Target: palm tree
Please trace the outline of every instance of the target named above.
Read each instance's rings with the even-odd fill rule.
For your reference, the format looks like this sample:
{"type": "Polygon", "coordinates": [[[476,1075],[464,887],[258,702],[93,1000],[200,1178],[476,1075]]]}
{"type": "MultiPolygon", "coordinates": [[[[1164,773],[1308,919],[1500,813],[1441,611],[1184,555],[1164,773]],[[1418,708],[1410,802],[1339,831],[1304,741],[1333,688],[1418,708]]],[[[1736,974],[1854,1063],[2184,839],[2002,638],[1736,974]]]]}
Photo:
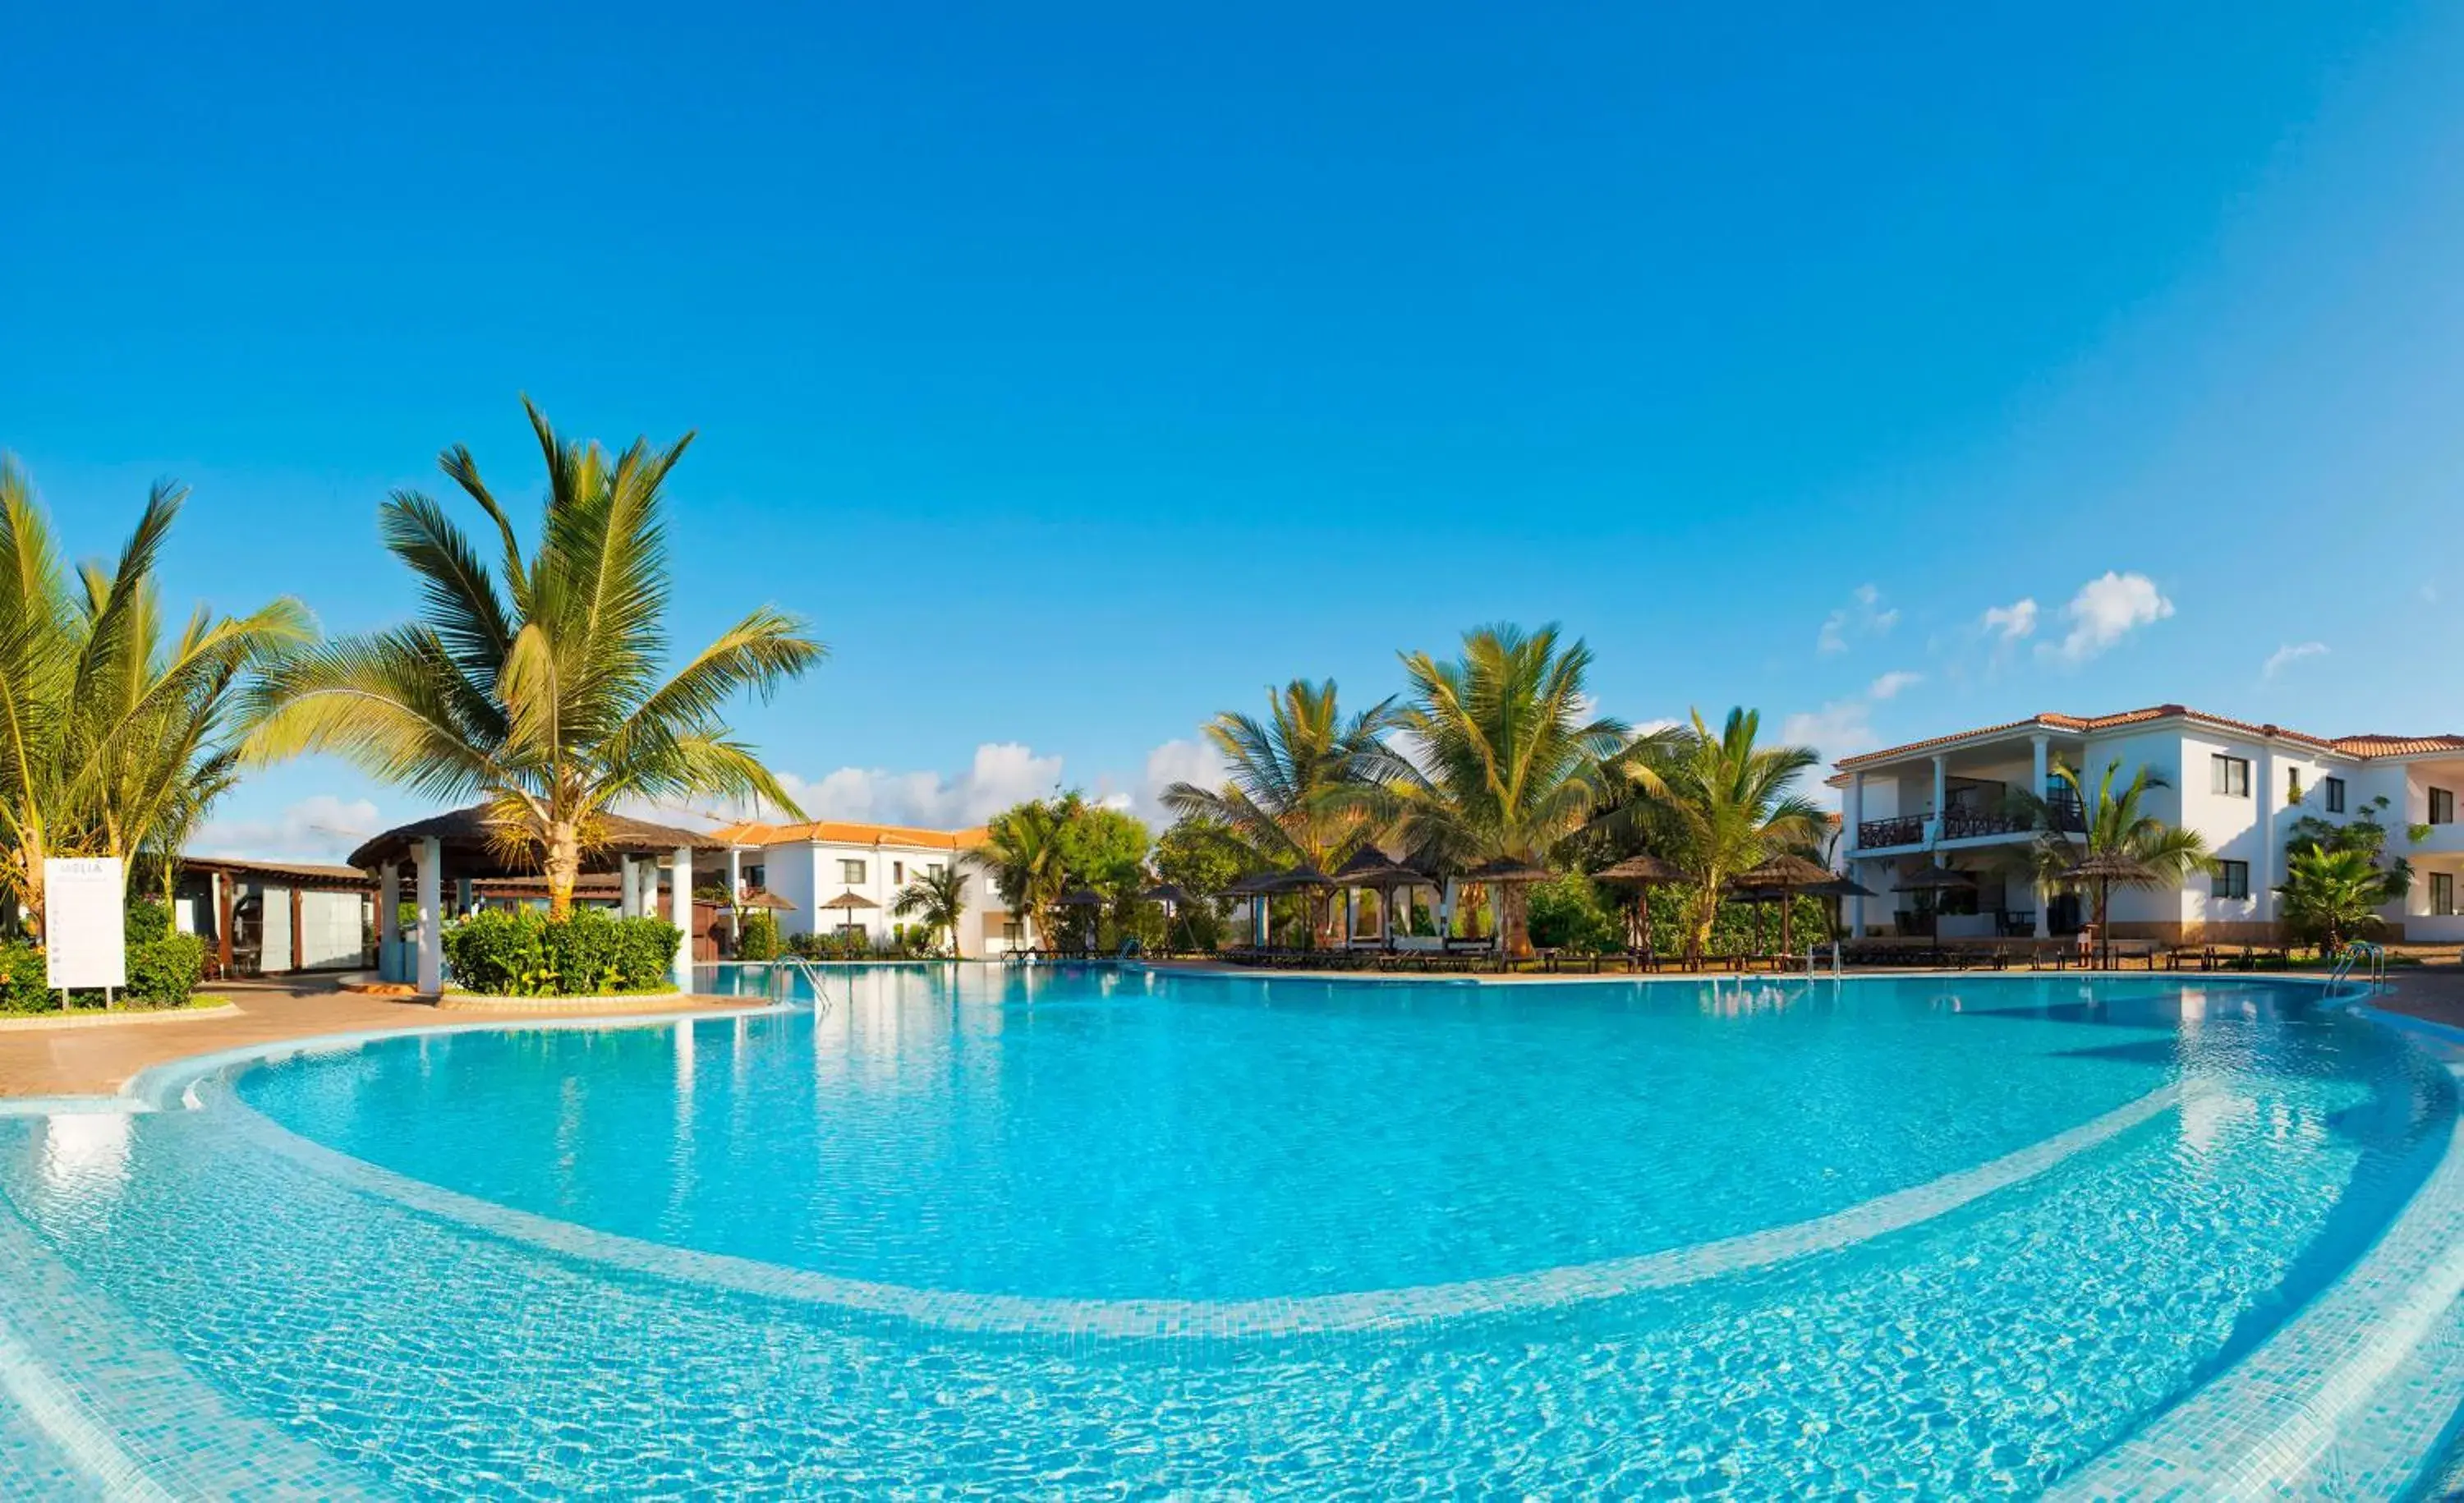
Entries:
{"type": "MultiPolygon", "coordinates": [[[[1509,625],[1466,631],[1459,659],[1442,663],[1420,652],[1402,656],[1412,696],[1398,722],[1413,754],[1391,784],[1398,829],[1416,858],[1456,872],[1492,859],[1539,866],[1553,847],[1584,825],[1603,793],[1606,764],[1626,752],[1630,734],[1621,721],[1594,715],[1583,682],[1594,656],[1581,640],[1561,648],[1554,625],[1529,632],[1509,625]]],[[[1523,883],[1503,884],[1499,931],[1509,956],[1529,953],[1523,883]]]]}
{"type": "Polygon", "coordinates": [[[1029,800],[1003,811],[987,822],[985,842],[968,852],[965,858],[987,873],[1008,911],[1027,919],[1040,942],[1050,942],[1058,936],[1057,908],[1067,879],[1063,831],[1067,814],[1053,800],[1029,800]]]}
{"type": "Polygon", "coordinates": [[[163,609],[153,569],[187,493],[172,482],[157,483],[114,564],[83,566],[70,580],[25,473],[0,457],[0,836],[10,848],[0,885],[39,938],[45,918],[43,861],[57,856],[101,856],[175,868],[181,845],[231,780],[231,738],[237,728],[246,675],[309,642],[314,629],[304,607],[287,596],[242,617],[218,617],[201,607],[173,633],[163,609]]]}
{"type": "Polygon", "coordinates": [[[952,957],[957,958],[959,929],[964,911],[967,877],[959,868],[954,867],[927,868],[893,895],[892,914],[899,918],[917,917],[929,942],[934,935],[945,930],[950,935],[952,957]]]}
{"type": "Polygon", "coordinates": [[[2004,808],[2034,826],[2035,838],[2014,857],[2015,868],[2041,887],[2083,891],[2092,896],[2091,921],[2098,936],[2109,946],[2107,913],[2112,886],[2176,890],[2190,873],[2212,865],[2202,834],[2167,824],[2145,807],[2149,793],[2171,786],[2168,782],[2144,765],[2120,786],[2121,761],[2108,762],[2092,793],[2077,770],[2056,763],[2049,773],[2063,792],[2050,799],[2032,790],[2014,789],[2005,797],[2004,808]]]}
{"type": "Polygon", "coordinates": [[[549,474],[540,540],[526,557],[505,510],[485,485],[467,448],[446,450],[439,465],[494,523],[502,564],[495,571],[434,499],[398,491],[379,512],[384,542],[421,581],[424,618],[389,631],[335,641],[271,674],[247,757],[259,764],[309,752],[332,752],[427,799],[481,799],[495,841],[507,859],[536,861],[546,876],[552,919],[566,917],[582,860],[601,842],[604,817],[619,800],[656,802],[696,797],[749,799],[800,814],[785,789],[718,717],[739,692],[767,696],[826,655],[796,618],[768,606],[755,610],[663,679],[670,589],[661,488],[693,436],[656,453],[641,438],[621,454],[560,437],[527,398],[523,403],[549,474]]]}
{"type": "Polygon", "coordinates": [[[1698,962],[1706,948],[1727,883],[1774,855],[1817,848],[1827,823],[1824,809],[1794,790],[1797,781],[1818,764],[1815,749],[1797,745],[1759,746],[1759,715],[1754,711],[1734,707],[1715,735],[1697,710],[1687,725],[1620,766],[1645,795],[1639,812],[1652,824],[1652,848],[1685,873],[1689,881],[1683,917],[1689,962],[1698,962]]]}
{"type": "MultiPolygon", "coordinates": [[[[1331,873],[1375,833],[1377,791],[1401,769],[1383,739],[1397,721],[1392,697],[1347,717],[1340,712],[1335,682],[1296,679],[1269,695],[1269,717],[1264,721],[1237,711],[1221,714],[1203,729],[1205,738],[1226,763],[1225,782],[1212,790],[1181,781],[1165,789],[1160,802],[1177,816],[1211,819],[1232,829],[1261,867],[1309,867],[1331,873]]],[[[1331,910],[1319,914],[1315,925],[1321,942],[1331,936],[1331,910]]]]}
{"type": "Polygon", "coordinates": [[[2382,923],[2375,910],[2388,899],[2389,873],[2374,865],[2368,851],[2359,849],[2329,849],[2314,846],[2293,851],[2288,858],[2287,880],[2275,890],[2283,899],[2282,912],[2295,932],[2319,936],[2322,954],[2330,954],[2348,937],[2361,937],[2375,931],[2382,923]]]}
{"type": "Polygon", "coordinates": [[[1339,711],[1335,682],[1294,679],[1281,691],[1270,692],[1267,720],[1238,712],[1221,713],[1202,733],[1227,764],[1224,785],[1208,790],[1181,781],[1165,789],[1161,802],[1177,815],[1216,819],[1242,836],[1261,861],[1279,866],[1306,865],[1329,872],[1353,852],[1370,830],[1368,798],[1396,765],[1381,738],[1397,723],[1392,697],[1347,718],[1339,711]]]}

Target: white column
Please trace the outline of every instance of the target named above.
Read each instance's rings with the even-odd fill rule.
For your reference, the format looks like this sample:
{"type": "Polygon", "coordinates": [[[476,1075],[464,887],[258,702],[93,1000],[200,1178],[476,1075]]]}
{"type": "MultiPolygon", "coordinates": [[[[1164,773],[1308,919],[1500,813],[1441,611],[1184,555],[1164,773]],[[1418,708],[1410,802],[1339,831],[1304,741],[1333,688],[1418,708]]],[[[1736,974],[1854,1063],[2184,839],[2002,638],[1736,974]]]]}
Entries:
{"type": "MultiPolygon", "coordinates": [[[[1853,857],[1861,841],[1860,829],[1863,819],[1864,772],[1860,769],[1851,773],[1844,803],[1840,848],[1848,857],[1842,864],[1843,873],[1854,882],[1859,864],[1853,857]]],[[[1862,939],[1864,926],[1864,899],[1860,896],[1850,896],[1847,906],[1847,926],[1851,937],[1862,939]]]]}
{"type": "Polygon", "coordinates": [[[646,912],[642,897],[640,879],[640,863],[628,853],[619,857],[619,911],[621,917],[640,917],[646,912]]]}
{"type": "MultiPolygon", "coordinates": [[[[2034,782],[2031,791],[2035,798],[2042,799],[2048,795],[2050,776],[2049,754],[2049,737],[2042,733],[2032,736],[2034,782]]],[[[2041,882],[2032,878],[2035,900],[2034,936],[2038,939],[2049,938],[2049,892],[2041,882]]]]}
{"type": "Polygon", "coordinates": [[[675,961],[675,975],[679,987],[690,992],[693,983],[692,971],[693,879],[693,852],[690,847],[679,846],[672,853],[671,885],[671,919],[681,932],[675,961]]]}
{"type": "Polygon", "coordinates": [[[1453,937],[1454,932],[1454,919],[1458,895],[1458,886],[1456,878],[1449,876],[1445,880],[1441,891],[1437,927],[1441,939],[1453,937]]]}
{"type": "Polygon", "coordinates": [[[442,984],[441,844],[432,836],[421,840],[417,856],[416,896],[420,930],[416,969],[416,990],[423,995],[441,995],[442,984]]]}
{"type": "Polygon", "coordinates": [[[1936,753],[1932,758],[1933,784],[1932,794],[1933,839],[1939,841],[1943,819],[1947,813],[1947,754],[1936,753]]]}
{"type": "Polygon", "coordinates": [[[379,975],[381,980],[388,982],[399,981],[395,960],[400,939],[399,910],[401,899],[399,865],[393,861],[381,864],[378,890],[379,975]]]}
{"type": "Polygon", "coordinates": [[[2274,813],[2278,796],[2274,747],[2262,745],[2254,801],[2258,850],[2251,863],[2251,893],[2256,920],[2272,924],[2275,910],[2274,869],[2277,858],[2274,837],[2274,813]]]}

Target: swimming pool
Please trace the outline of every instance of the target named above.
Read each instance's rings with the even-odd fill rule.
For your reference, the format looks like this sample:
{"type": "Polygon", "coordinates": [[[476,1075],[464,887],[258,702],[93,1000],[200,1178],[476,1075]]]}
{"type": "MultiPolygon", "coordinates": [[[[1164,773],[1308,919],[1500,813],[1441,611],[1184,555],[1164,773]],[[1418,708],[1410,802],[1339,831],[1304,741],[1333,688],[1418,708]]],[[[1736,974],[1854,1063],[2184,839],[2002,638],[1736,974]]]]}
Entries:
{"type": "MultiPolygon", "coordinates": [[[[652,1027],[474,1028],[196,1064],[147,1082],[163,1112],[67,1112],[0,1120],[0,1253],[28,1272],[0,1301],[0,1491],[221,1492],[244,1475],[327,1494],[544,1497],[595,1489],[679,1494],[1344,1492],[2091,1495],[2164,1476],[2196,1496],[2263,1451],[2277,1475],[2376,1497],[2425,1485],[2459,1395],[2464,1203],[2455,1082],[2434,1052],[2298,984],[2059,975],[1485,984],[977,967],[835,968],[783,1007],[652,1027]]],[[[706,979],[759,1004],[767,979],[729,966],[706,979]]]]}

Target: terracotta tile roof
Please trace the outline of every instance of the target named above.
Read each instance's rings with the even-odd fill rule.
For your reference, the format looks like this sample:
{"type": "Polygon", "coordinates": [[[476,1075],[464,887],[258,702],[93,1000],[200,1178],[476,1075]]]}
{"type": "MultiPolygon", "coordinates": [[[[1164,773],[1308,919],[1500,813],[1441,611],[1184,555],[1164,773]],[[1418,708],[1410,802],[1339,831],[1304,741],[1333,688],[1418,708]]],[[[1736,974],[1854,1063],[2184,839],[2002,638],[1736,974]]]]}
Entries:
{"type": "Polygon", "coordinates": [[[2038,728],[2074,734],[2089,734],[2176,718],[2215,726],[2252,736],[2295,741],[2362,759],[2407,756],[2438,751],[2464,751],[2464,736],[2408,738],[2374,734],[2330,739],[2272,724],[2257,724],[2169,703],[2087,718],[2048,712],[2024,719],[1953,733],[1839,760],[1835,765],[1844,770],[1867,766],[1965,741],[2038,728]]]}
{"type": "Polygon", "coordinates": [[[732,845],[772,846],[806,842],[830,844],[962,851],[982,845],[988,833],[982,827],[954,831],[853,822],[816,821],[791,825],[776,825],[746,821],[724,826],[710,832],[711,838],[732,845]]]}
{"type": "Polygon", "coordinates": [[[2337,749],[2361,758],[2400,757],[2445,751],[2464,751],[2464,736],[2447,735],[2419,738],[2411,738],[2373,734],[2338,738],[2333,743],[2337,749]]]}

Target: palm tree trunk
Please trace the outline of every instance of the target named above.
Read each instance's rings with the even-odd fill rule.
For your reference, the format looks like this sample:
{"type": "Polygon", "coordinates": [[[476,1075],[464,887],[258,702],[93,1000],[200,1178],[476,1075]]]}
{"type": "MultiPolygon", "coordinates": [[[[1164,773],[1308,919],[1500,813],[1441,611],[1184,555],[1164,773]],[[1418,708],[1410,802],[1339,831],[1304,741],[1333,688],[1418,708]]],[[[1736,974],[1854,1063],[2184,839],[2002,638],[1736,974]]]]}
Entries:
{"type": "Polygon", "coordinates": [[[578,879],[580,860],[578,830],[573,824],[560,822],[549,825],[544,864],[544,873],[548,893],[548,917],[551,922],[563,922],[571,916],[573,892],[578,879]]]}

